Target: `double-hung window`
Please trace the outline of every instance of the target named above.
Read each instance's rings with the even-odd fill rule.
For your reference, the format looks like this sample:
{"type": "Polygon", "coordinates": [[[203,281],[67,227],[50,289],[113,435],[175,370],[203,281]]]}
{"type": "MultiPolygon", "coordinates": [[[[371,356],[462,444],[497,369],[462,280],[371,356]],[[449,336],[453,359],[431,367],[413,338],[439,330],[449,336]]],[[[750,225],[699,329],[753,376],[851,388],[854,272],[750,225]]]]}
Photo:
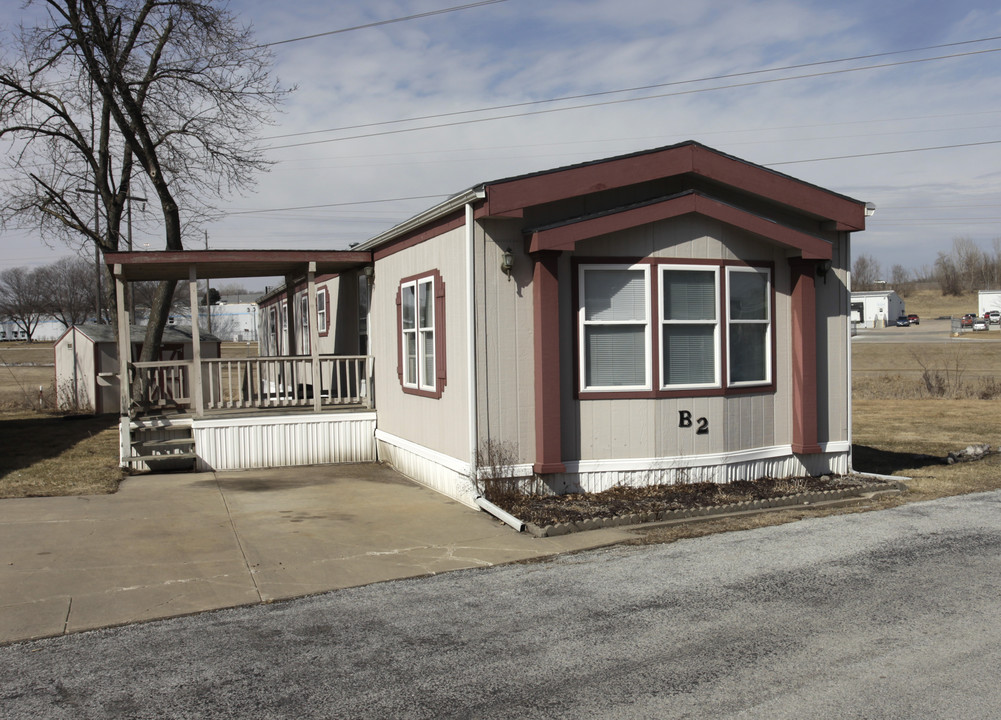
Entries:
{"type": "Polygon", "coordinates": [[[703,268],[692,266],[662,265],[660,269],[661,365],[661,386],[666,389],[719,387],[720,382],[719,356],[720,350],[718,267],[703,268]]]}
{"type": "Polygon", "coordinates": [[[401,284],[400,291],[401,326],[403,355],[402,382],[405,387],[413,388],[433,392],[436,388],[435,359],[435,285],[433,277],[426,277],[401,284]]]}
{"type": "Polygon", "coordinates": [[[327,305],[328,291],[326,287],[317,288],[316,294],[317,314],[317,326],[319,335],[324,336],[328,333],[327,314],[327,305]]]}
{"type": "Polygon", "coordinates": [[[771,381],[771,321],[770,278],[767,269],[728,267],[727,272],[728,304],[728,347],[729,351],[728,374],[729,385],[734,386],[766,383],[771,381]]]}
{"type": "Polygon", "coordinates": [[[649,292],[650,274],[648,266],[585,265],[581,267],[579,288],[581,308],[580,319],[582,387],[591,390],[642,390],[651,388],[650,353],[649,292]]]}

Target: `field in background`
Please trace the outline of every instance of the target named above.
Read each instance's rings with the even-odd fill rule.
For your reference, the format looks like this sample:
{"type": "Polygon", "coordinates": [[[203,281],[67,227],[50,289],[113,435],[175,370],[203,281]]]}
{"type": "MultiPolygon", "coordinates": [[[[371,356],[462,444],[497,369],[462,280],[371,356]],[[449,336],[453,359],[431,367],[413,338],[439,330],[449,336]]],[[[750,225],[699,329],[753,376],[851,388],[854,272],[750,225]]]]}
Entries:
{"type": "Polygon", "coordinates": [[[977,312],[979,308],[977,292],[967,293],[960,296],[943,296],[938,289],[919,289],[911,292],[903,298],[907,314],[918,314],[921,318],[960,317],[968,313],[977,312]]]}

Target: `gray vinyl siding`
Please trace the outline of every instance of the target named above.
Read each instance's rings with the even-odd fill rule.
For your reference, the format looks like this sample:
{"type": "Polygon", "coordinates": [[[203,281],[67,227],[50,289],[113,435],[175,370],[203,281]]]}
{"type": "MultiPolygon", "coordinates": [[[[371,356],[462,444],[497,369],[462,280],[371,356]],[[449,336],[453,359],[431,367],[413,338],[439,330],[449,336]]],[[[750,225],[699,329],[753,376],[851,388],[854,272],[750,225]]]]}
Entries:
{"type": "Polygon", "coordinates": [[[376,261],[372,290],[370,340],[375,358],[375,391],[379,430],[461,461],[469,461],[469,440],[465,260],[464,228],[459,228],[376,261]],[[447,383],[441,397],[436,399],[404,393],[397,372],[398,342],[396,295],[401,279],[435,270],[439,271],[445,286],[447,383]]]}
{"type": "Polygon", "coordinates": [[[850,246],[846,232],[840,242],[835,243],[831,272],[817,279],[818,342],[817,351],[818,358],[826,358],[826,362],[818,362],[818,431],[820,442],[849,441],[850,381],[846,382],[850,375],[850,340],[848,318],[850,303],[850,246]]]}
{"type": "Polygon", "coordinates": [[[535,454],[535,395],[533,293],[532,287],[533,263],[525,252],[520,226],[512,221],[488,221],[476,224],[476,257],[474,285],[477,289],[476,311],[478,410],[477,429],[479,447],[485,450],[488,442],[502,445],[513,454],[514,463],[533,463],[535,454]],[[506,277],[500,270],[503,253],[509,248],[514,258],[511,278],[506,277]]]}

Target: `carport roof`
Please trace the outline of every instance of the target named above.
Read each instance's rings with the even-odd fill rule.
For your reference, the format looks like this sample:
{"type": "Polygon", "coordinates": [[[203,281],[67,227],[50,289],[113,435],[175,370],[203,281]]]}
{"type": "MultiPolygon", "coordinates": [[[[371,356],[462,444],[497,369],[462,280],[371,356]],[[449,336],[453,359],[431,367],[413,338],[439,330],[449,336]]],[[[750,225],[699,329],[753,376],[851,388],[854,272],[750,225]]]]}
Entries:
{"type": "Polygon", "coordinates": [[[154,251],[105,253],[105,262],[117,276],[126,281],[155,280],[187,280],[193,266],[199,279],[256,277],[305,275],[310,263],[316,263],[316,274],[333,274],[372,263],[372,253],[363,251],[275,250],[234,251],[230,250],[191,250],[187,251],[154,251]]]}

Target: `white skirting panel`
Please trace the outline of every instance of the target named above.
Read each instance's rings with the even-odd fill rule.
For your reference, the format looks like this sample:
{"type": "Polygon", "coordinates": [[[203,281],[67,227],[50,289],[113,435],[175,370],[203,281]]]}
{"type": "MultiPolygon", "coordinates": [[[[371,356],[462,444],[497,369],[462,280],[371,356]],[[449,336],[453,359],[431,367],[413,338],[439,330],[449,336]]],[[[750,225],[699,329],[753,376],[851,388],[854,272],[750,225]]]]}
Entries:
{"type": "Polygon", "coordinates": [[[198,458],[197,469],[201,471],[284,467],[339,463],[376,462],[375,432],[376,416],[374,412],[235,418],[194,421],[192,426],[198,458]]]}
{"type": "Polygon", "coordinates": [[[640,487],[649,485],[704,482],[727,483],[740,480],[751,480],[767,477],[782,478],[808,475],[843,474],[850,472],[849,457],[850,443],[829,443],[819,455],[794,455],[789,446],[782,446],[730,453],[672,458],[648,458],[567,462],[567,472],[544,477],[549,490],[559,494],[574,492],[601,492],[616,486],[640,487]]]}
{"type": "Polygon", "coordinates": [[[407,477],[470,507],[478,510],[475,503],[476,491],[469,478],[469,464],[454,458],[381,431],[376,430],[375,436],[378,443],[379,458],[407,477]]]}

